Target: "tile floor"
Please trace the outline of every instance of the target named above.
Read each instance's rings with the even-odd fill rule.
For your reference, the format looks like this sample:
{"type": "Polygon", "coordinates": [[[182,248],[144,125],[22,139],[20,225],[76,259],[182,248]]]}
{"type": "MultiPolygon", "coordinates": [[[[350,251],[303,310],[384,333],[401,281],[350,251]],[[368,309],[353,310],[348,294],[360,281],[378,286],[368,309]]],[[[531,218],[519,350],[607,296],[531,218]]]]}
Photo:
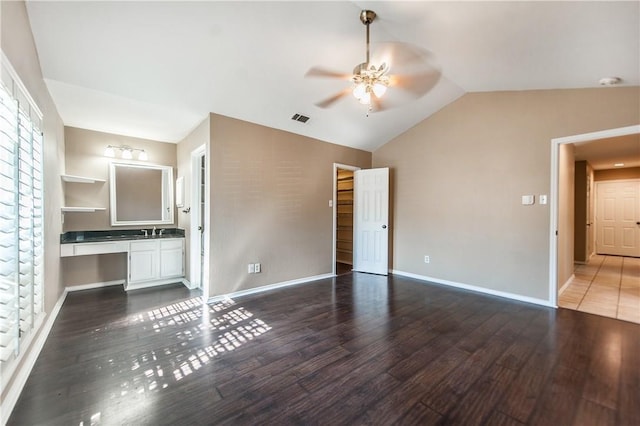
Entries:
{"type": "Polygon", "coordinates": [[[640,323],[640,258],[594,255],[587,264],[583,265],[576,264],[575,277],[559,297],[559,306],[562,307],[637,323],[640,323]]]}

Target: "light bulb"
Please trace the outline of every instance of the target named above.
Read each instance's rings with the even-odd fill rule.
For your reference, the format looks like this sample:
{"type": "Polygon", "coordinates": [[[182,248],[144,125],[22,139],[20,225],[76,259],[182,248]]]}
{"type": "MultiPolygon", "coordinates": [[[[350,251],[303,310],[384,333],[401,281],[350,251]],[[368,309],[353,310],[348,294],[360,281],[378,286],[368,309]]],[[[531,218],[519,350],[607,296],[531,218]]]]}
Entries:
{"type": "Polygon", "coordinates": [[[138,156],[138,160],[143,161],[147,161],[148,159],[148,157],[145,151],[143,150],[142,149],[138,156]]]}
{"type": "Polygon", "coordinates": [[[130,149],[124,149],[122,152],[122,158],[125,159],[129,160],[132,159],[132,153],[130,149]]]}
{"type": "Polygon", "coordinates": [[[353,91],[353,95],[358,99],[361,99],[366,93],[366,86],[364,83],[360,83],[356,85],[353,91]]]}
{"type": "Polygon", "coordinates": [[[368,91],[364,93],[364,94],[359,100],[360,103],[365,105],[369,105],[371,100],[371,95],[368,91]]]}
{"type": "Polygon", "coordinates": [[[109,157],[115,157],[115,152],[112,146],[107,146],[104,152],[104,156],[109,157]]]}
{"type": "Polygon", "coordinates": [[[373,86],[373,91],[375,95],[377,98],[381,98],[385,93],[387,89],[387,87],[383,84],[379,83],[375,83],[373,86]]]}

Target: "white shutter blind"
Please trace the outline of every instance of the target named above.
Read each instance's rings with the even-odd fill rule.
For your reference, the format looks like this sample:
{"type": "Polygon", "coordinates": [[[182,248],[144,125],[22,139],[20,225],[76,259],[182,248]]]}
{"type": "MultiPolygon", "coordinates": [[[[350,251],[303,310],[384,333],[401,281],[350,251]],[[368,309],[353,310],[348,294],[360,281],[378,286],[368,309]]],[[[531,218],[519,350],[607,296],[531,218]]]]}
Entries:
{"type": "Polygon", "coordinates": [[[18,244],[18,217],[17,212],[18,192],[15,184],[17,180],[17,160],[18,150],[17,121],[18,111],[17,102],[10,95],[3,84],[0,89],[0,225],[0,362],[7,361],[18,348],[19,328],[18,289],[17,281],[18,259],[16,248],[18,244]]]}
{"type": "Polygon", "coordinates": [[[6,74],[14,74],[3,56],[2,77],[0,87],[0,293],[0,362],[7,362],[19,354],[21,342],[30,335],[36,325],[36,319],[43,309],[43,140],[39,128],[41,120],[39,112],[22,86],[15,78],[8,78],[6,74]]]}

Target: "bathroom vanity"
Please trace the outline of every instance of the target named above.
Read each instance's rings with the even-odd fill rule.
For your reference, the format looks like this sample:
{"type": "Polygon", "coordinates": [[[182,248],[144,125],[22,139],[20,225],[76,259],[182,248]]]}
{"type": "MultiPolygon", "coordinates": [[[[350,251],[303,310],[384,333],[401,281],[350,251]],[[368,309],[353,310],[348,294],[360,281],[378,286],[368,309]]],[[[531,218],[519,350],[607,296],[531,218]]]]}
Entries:
{"type": "Polygon", "coordinates": [[[125,291],[179,282],[183,282],[184,274],[185,245],[184,230],[176,228],[163,230],[162,235],[149,233],[145,234],[139,230],[88,231],[82,232],[68,232],[61,235],[61,257],[108,254],[113,253],[127,253],[127,276],[125,280],[125,291]]]}

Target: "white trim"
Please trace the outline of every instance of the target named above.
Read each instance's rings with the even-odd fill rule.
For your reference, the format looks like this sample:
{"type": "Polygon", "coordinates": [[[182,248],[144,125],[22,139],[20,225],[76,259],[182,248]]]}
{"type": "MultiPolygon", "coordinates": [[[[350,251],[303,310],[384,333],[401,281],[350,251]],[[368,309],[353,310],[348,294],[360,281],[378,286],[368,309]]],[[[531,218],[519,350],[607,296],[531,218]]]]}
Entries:
{"type": "MultiPolygon", "coordinates": [[[[26,355],[24,362],[7,391],[6,396],[2,401],[3,409],[1,412],[0,424],[6,424],[25,385],[27,380],[44,345],[68,293],[66,287],[54,306],[46,321],[41,329],[35,342],[26,355]]],[[[18,361],[22,358],[18,358],[18,361]]]]}
{"type": "Polygon", "coordinates": [[[392,274],[416,279],[422,281],[434,283],[463,289],[505,298],[538,305],[555,308],[556,306],[546,300],[524,296],[517,294],[495,290],[483,287],[446,280],[416,274],[392,269],[392,274]]]}
{"type": "Polygon", "coordinates": [[[563,144],[586,142],[606,138],[629,135],[633,134],[640,133],[640,124],[636,125],[582,134],[551,139],[551,179],[550,196],[549,200],[550,204],[549,255],[549,300],[552,305],[557,306],[558,284],[557,271],[558,267],[557,238],[556,234],[558,225],[558,197],[559,173],[558,166],[559,146],[563,144]]]}
{"type": "Polygon", "coordinates": [[[267,285],[231,293],[217,296],[211,297],[206,300],[206,303],[214,303],[222,300],[254,294],[290,286],[298,285],[329,278],[334,278],[335,274],[330,273],[328,274],[324,274],[313,276],[267,285]]]}
{"type": "Polygon", "coordinates": [[[588,133],[557,138],[553,138],[552,142],[559,144],[576,143],[592,141],[605,138],[609,138],[640,133],[640,124],[619,128],[610,129],[588,133]]]}
{"type": "Polygon", "coordinates": [[[193,285],[190,281],[185,278],[183,278],[180,282],[187,288],[191,290],[196,289],[198,289],[198,287],[193,286],[193,285]]]}
{"type": "Polygon", "coordinates": [[[69,286],[68,285],[65,289],[66,292],[72,292],[86,290],[106,287],[110,286],[123,285],[125,284],[125,280],[113,280],[115,281],[99,282],[79,285],[69,286]]]}
{"type": "MultiPolygon", "coordinates": [[[[2,66],[9,74],[14,83],[29,103],[31,108],[34,109],[40,121],[42,122],[43,118],[43,114],[37,104],[31,96],[29,92],[26,88],[22,81],[4,52],[0,50],[2,66]]],[[[44,131],[40,127],[44,127],[42,123],[38,127],[40,131],[44,131]]],[[[15,93],[11,93],[12,96],[15,96],[15,93]]]]}
{"type": "MultiPolygon", "coordinates": [[[[339,163],[333,163],[333,182],[332,215],[333,227],[332,242],[333,246],[332,251],[333,254],[332,259],[332,272],[335,277],[337,272],[336,269],[337,255],[336,251],[337,241],[337,174],[338,169],[348,170],[353,171],[361,170],[361,168],[356,166],[352,166],[339,163]]],[[[355,185],[355,179],[353,184],[355,185]]]]}
{"type": "Polygon", "coordinates": [[[572,274],[569,278],[562,286],[559,290],[558,293],[558,295],[560,295],[568,288],[571,283],[575,278],[575,274],[572,274]]]}
{"type": "Polygon", "coordinates": [[[171,278],[167,278],[158,280],[154,280],[143,282],[129,283],[125,283],[124,290],[128,292],[131,291],[153,287],[166,285],[179,283],[182,284],[183,278],[179,277],[175,277],[171,278]]]}

